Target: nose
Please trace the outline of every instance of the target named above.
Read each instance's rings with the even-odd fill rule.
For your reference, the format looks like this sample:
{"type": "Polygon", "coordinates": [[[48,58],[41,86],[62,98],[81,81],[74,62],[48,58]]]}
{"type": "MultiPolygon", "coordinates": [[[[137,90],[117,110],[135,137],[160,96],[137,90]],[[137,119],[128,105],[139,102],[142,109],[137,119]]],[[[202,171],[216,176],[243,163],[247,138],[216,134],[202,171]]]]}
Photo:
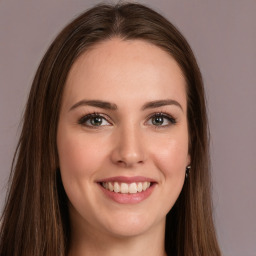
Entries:
{"type": "Polygon", "coordinates": [[[143,140],[143,138],[139,127],[134,127],[130,126],[119,130],[114,136],[114,146],[113,150],[111,154],[111,159],[113,163],[123,167],[132,167],[138,165],[140,165],[144,163],[146,159],[146,153],[144,149],[143,140]]]}

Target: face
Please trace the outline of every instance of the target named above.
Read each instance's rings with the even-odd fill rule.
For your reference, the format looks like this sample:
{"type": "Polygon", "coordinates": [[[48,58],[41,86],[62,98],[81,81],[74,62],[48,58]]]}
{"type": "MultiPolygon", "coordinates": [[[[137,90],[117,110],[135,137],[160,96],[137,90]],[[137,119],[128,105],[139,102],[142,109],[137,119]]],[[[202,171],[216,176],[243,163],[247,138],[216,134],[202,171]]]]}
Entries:
{"type": "Polygon", "coordinates": [[[190,161],[188,150],[188,128],[186,114],[187,109],[185,80],[181,70],[174,59],[160,48],[149,43],[138,40],[125,41],[115,38],[99,44],[79,57],[71,69],[65,86],[57,133],[57,144],[62,181],[69,200],[69,204],[71,223],[73,227],[102,234],[125,237],[139,235],[148,232],[164,231],[166,215],[177,199],[183,186],[186,167],[190,161]]]}

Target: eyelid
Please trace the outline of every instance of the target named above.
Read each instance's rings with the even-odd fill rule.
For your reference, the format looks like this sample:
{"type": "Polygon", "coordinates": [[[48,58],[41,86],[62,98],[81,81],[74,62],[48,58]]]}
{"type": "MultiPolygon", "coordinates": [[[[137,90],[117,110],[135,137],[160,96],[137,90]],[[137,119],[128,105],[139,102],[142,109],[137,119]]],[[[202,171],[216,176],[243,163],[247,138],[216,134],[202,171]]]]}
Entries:
{"type": "Polygon", "coordinates": [[[109,125],[95,126],[91,125],[87,125],[84,123],[90,119],[90,118],[99,117],[103,118],[104,119],[111,125],[112,125],[112,122],[110,121],[110,117],[105,114],[94,112],[92,113],[85,114],[80,118],[78,120],[78,124],[82,125],[86,127],[93,128],[98,128],[106,126],[107,126],[109,125]]]}
{"type": "Polygon", "coordinates": [[[170,114],[162,111],[158,112],[156,112],[151,114],[146,118],[146,122],[147,122],[152,118],[158,116],[160,116],[167,119],[170,124],[166,125],[161,125],[157,126],[152,124],[155,128],[161,128],[168,127],[172,125],[175,125],[177,122],[176,118],[172,117],[174,116],[170,114]]]}
{"type": "MultiPolygon", "coordinates": [[[[81,118],[79,118],[77,123],[81,125],[89,128],[93,128],[97,129],[102,128],[105,126],[109,126],[114,124],[113,123],[108,115],[96,112],[92,112],[94,113],[83,114],[81,118]],[[91,118],[95,118],[93,117],[100,117],[106,120],[110,125],[102,125],[96,126],[92,125],[88,125],[84,124],[91,118]]],[[[149,124],[153,126],[156,128],[163,128],[168,127],[172,125],[175,125],[177,122],[176,118],[175,118],[169,113],[167,113],[163,111],[160,111],[152,113],[146,117],[146,123],[151,119],[154,117],[159,116],[160,116],[168,120],[169,124],[167,125],[159,125],[159,126],[151,124],[149,124]]]]}

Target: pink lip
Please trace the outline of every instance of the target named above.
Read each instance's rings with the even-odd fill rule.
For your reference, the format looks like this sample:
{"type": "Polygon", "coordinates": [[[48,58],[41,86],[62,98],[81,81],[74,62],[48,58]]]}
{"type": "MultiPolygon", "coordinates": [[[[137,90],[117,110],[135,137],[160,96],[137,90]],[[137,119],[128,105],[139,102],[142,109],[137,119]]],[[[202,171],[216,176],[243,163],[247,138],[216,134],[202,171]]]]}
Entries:
{"type": "Polygon", "coordinates": [[[154,184],[147,189],[147,190],[134,194],[124,194],[112,192],[106,189],[100,185],[99,186],[102,191],[107,197],[116,202],[120,204],[134,204],[142,202],[150,196],[154,189],[156,184],[154,184]]]}
{"type": "Polygon", "coordinates": [[[137,182],[146,182],[144,181],[151,182],[155,182],[153,183],[157,182],[149,178],[141,176],[125,177],[127,176],[114,176],[116,177],[112,177],[96,181],[99,183],[104,182],[120,182],[120,183],[122,182],[130,184],[130,183],[137,182]]]}
{"type": "Polygon", "coordinates": [[[148,198],[154,190],[156,186],[156,182],[149,178],[138,176],[133,177],[115,176],[117,177],[113,177],[104,179],[97,181],[99,187],[104,194],[106,196],[110,199],[120,204],[136,204],[141,202],[148,198]],[[147,181],[152,183],[150,187],[146,190],[135,194],[125,194],[112,192],[104,188],[101,183],[104,182],[118,182],[122,183],[122,182],[126,183],[139,182],[145,182],[143,181],[147,181]]]}

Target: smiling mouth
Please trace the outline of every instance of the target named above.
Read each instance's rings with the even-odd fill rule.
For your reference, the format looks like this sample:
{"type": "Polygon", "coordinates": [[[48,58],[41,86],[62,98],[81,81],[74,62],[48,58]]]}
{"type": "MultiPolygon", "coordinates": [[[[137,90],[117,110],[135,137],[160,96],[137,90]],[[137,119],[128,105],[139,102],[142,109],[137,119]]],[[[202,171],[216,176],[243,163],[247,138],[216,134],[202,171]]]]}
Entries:
{"type": "Polygon", "coordinates": [[[155,183],[153,182],[143,181],[145,182],[136,182],[128,183],[120,182],[122,183],[116,182],[100,182],[99,184],[104,188],[109,191],[116,193],[123,194],[133,194],[140,193],[147,190],[149,188],[155,183]]]}

